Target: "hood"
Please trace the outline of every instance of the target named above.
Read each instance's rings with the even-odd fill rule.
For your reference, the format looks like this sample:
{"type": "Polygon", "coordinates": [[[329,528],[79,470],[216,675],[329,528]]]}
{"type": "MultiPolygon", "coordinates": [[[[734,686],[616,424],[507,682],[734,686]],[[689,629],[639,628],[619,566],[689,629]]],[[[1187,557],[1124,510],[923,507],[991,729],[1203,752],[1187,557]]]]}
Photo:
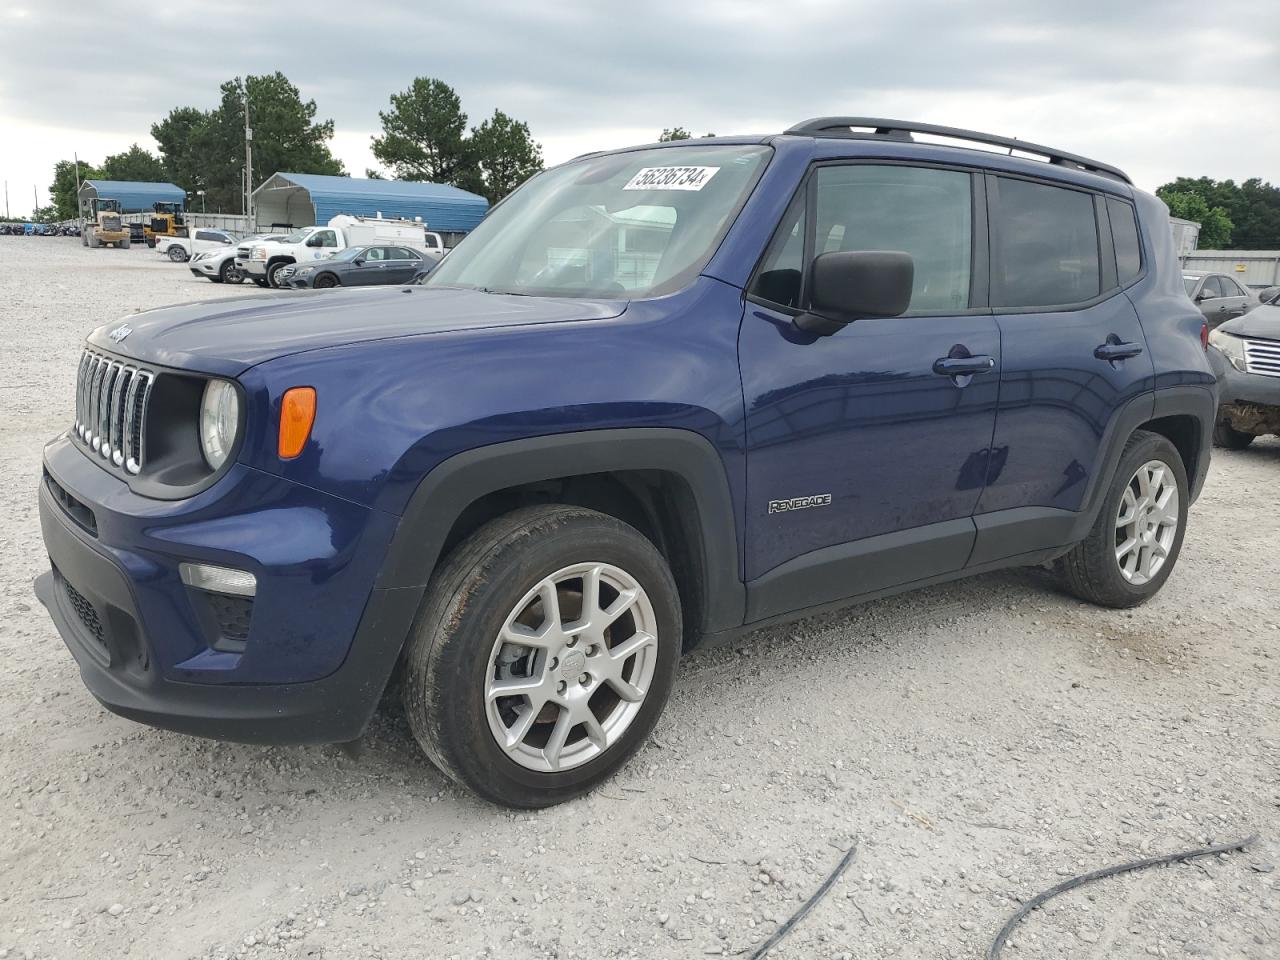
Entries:
{"type": "Polygon", "coordinates": [[[1242,316],[1234,318],[1219,325],[1216,329],[1222,332],[1238,336],[1280,340],[1280,306],[1264,304],[1256,307],[1242,316]]]}
{"type": "Polygon", "coordinates": [[[101,350],[160,365],[234,377],[250,366],[278,357],[338,345],[469,329],[608,319],[622,314],[628,301],[532,297],[483,293],[472,289],[392,286],[346,290],[286,291],[173,306],[129,316],[94,330],[87,340],[101,350]]]}

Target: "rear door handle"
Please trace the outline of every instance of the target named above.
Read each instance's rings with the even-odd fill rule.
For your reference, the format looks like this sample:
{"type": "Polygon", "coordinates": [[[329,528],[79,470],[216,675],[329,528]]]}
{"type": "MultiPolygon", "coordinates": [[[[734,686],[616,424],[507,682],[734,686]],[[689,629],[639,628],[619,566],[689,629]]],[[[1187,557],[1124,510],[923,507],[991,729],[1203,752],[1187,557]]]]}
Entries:
{"type": "Polygon", "coordinates": [[[1112,335],[1107,342],[1097,347],[1094,352],[1095,357],[1103,361],[1113,362],[1139,356],[1143,351],[1143,346],[1137,343],[1120,341],[1118,337],[1112,335]]]}
{"type": "Polygon", "coordinates": [[[966,357],[945,357],[935,360],[932,369],[935,374],[954,377],[970,376],[991,371],[996,365],[995,358],[988,356],[979,355],[966,357]]]}

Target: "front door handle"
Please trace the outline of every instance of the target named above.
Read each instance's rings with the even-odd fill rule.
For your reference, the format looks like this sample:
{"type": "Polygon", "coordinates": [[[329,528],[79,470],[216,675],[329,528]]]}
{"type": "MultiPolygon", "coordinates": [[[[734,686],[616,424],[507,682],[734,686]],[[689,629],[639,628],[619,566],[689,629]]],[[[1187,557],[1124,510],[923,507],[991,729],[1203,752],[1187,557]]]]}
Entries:
{"type": "Polygon", "coordinates": [[[970,376],[991,371],[996,365],[995,359],[989,356],[977,355],[979,356],[958,357],[950,356],[936,359],[932,368],[935,374],[954,377],[970,376]]]}
{"type": "Polygon", "coordinates": [[[1120,341],[1114,334],[1109,337],[1107,342],[1097,347],[1094,352],[1095,358],[1106,361],[1114,362],[1138,356],[1143,352],[1143,346],[1137,343],[1120,341]]]}

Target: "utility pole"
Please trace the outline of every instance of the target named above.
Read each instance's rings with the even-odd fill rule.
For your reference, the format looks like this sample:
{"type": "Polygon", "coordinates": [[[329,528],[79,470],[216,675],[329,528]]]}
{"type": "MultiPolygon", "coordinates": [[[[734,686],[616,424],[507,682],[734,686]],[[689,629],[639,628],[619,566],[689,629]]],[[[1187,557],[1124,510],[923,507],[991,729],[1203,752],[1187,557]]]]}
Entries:
{"type": "Polygon", "coordinates": [[[247,226],[250,233],[254,233],[254,220],[252,194],[253,189],[252,170],[252,132],[249,119],[249,102],[246,78],[244,93],[245,143],[245,194],[244,209],[247,220],[247,226]]]}
{"type": "Polygon", "coordinates": [[[38,189],[37,185],[33,184],[33,203],[32,220],[34,221],[39,208],[38,201],[38,189]]]}
{"type": "Polygon", "coordinates": [[[10,220],[9,198],[8,191],[8,184],[6,179],[4,182],[5,206],[5,219],[10,220]]]}
{"type": "Polygon", "coordinates": [[[81,185],[78,161],[78,153],[73,152],[73,157],[75,165],[76,194],[77,224],[83,235],[84,222],[83,224],[83,213],[78,195],[81,185]]]}

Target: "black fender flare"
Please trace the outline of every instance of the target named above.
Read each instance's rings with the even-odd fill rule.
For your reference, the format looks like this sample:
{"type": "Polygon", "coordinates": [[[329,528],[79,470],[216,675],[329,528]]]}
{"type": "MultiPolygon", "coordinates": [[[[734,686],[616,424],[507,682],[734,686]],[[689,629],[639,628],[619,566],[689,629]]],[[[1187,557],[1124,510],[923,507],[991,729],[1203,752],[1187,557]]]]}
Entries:
{"type": "Polygon", "coordinates": [[[1110,423],[1103,439],[1104,454],[1103,468],[1095,472],[1086,491],[1081,512],[1072,529],[1070,542],[1074,543],[1087,536],[1105,499],[1125,446],[1133,432],[1150,421],[1178,415],[1190,415],[1200,426],[1196,465],[1186,465],[1192,501],[1198,497],[1206,476],[1211,448],[1212,430],[1216,415],[1217,399],[1214,390],[1207,386],[1185,385],[1161,388],[1131,400],[1110,423]]]}
{"type": "Polygon", "coordinates": [[[695,521],[688,532],[697,537],[702,583],[696,584],[703,601],[703,632],[707,633],[741,626],[745,613],[745,588],[739,572],[739,550],[734,508],[724,464],[713,445],[700,434],[684,429],[635,427],[563,433],[497,443],[459,453],[440,463],[426,475],[410,498],[392,539],[376,586],[380,589],[424,591],[452,526],[465,508],[487,494],[522,484],[592,474],[632,470],[654,470],[676,474],[688,488],[695,521]]]}

